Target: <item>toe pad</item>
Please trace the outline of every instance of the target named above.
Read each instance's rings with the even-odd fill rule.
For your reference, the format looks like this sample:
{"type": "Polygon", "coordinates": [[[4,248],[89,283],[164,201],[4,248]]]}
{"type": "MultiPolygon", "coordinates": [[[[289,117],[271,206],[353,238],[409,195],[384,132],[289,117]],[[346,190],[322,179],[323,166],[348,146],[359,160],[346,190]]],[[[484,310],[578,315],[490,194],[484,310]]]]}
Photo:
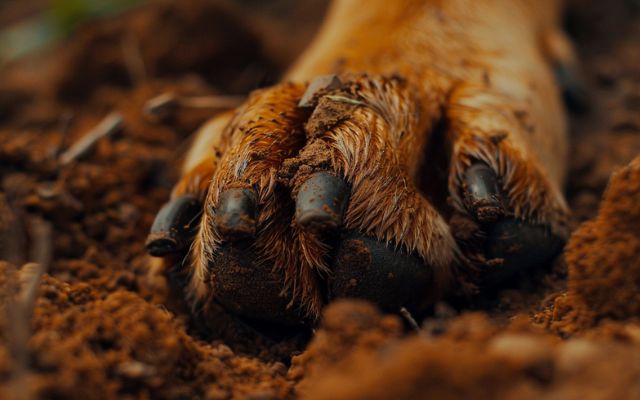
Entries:
{"type": "Polygon", "coordinates": [[[329,287],[329,301],[338,298],[359,298],[372,301],[386,311],[396,312],[402,307],[413,308],[423,299],[427,297],[425,293],[433,282],[432,270],[417,255],[409,254],[402,250],[395,250],[392,244],[387,245],[373,238],[357,233],[346,233],[343,238],[338,248],[332,274],[328,281],[329,287]]]}

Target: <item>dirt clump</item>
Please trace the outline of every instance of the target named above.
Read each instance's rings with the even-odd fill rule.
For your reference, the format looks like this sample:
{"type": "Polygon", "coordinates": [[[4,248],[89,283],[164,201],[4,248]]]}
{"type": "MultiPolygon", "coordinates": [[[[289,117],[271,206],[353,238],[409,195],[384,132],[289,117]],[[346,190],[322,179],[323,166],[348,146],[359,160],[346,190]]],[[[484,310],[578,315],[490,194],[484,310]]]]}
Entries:
{"type": "Polygon", "coordinates": [[[524,319],[518,318],[508,325],[497,325],[481,313],[466,313],[445,323],[443,332],[437,335],[430,334],[424,329],[418,334],[401,339],[392,332],[381,334],[381,327],[397,326],[401,323],[397,317],[383,316],[354,303],[332,304],[326,311],[324,323],[304,354],[295,360],[289,374],[295,374],[300,363],[306,366],[305,377],[297,387],[301,398],[317,399],[330,397],[336,399],[455,399],[466,398],[489,399],[537,399],[542,397],[553,399],[573,398],[596,399],[611,396],[615,398],[633,398],[640,393],[640,386],[637,382],[640,366],[636,359],[640,337],[624,342],[599,339],[579,339],[563,342],[556,336],[534,328],[524,319]],[[346,316],[349,321],[364,320],[357,331],[352,329],[357,323],[350,323],[336,316],[346,316]]]}
{"type": "Polygon", "coordinates": [[[596,219],[585,223],[574,233],[566,251],[566,258],[569,265],[569,274],[568,289],[579,299],[599,318],[608,317],[616,319],[640,318],[640,231],[640,156],[624,168],[615,172],[612,176],[596,219]]]}
{"type": "Polygon", "coordinates": [[[41,294],[35,307],[32,325],[34,333],[30,340],[30,350],[34,356],[30,367],[37,372],[37,379],[32,379],[31,395],[41,398],[116,398],[124,395],[148,398],[213,398],[244,397],[262,393],[274,397],[285,398],[291,392],[292,386],[284,377],[284,369],[277,363],[263,363],[257,360],[235,355],[229,347],[221,343],[211,344],[196,340],[187,334],[183,319],[177,319],[162,306],[151,304],[130,291],[118,290],[103,297],[87,283],[68,284],[46,276],[40,287],[41,294]]]}
{"type": "Polygon", "coordinates": [[[595,325],[602,320],[639,320],[640,314],[640,236],[640,157],[635,159],[627,166],[613,173],[596,217],[580,226],[573,234],[565,249],[565,258],[568,265],[568,289],[566,294],[556,300],[556,307],[563,311],[557,314],[552,324],[559,329],[570,331],[587,328],[595,325]]]}

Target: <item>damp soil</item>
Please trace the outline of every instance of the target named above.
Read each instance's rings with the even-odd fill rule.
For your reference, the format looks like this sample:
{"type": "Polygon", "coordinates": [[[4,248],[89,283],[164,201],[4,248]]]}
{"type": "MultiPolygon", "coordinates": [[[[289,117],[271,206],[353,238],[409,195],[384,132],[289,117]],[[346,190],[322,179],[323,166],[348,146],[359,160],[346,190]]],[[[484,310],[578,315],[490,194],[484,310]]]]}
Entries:
{"type": "MultiPolygon", "coordinates": [[[[517,277],[503,288],[461,302],[439,303],[417,328],[407,317],[383,314],[368,303],[344,300],[328,307],[317,330],[251,325],[213,305],[204,323],[199,313],[190,313],[181,298],[172,295],[180,276],[169,275],[151,264],[143,246],[154,216],[169,195],[194,130],[219,110],[178,106],[159,118],[144,112],[147,101],[164,93],[187,97],[239,95],[273,82],[311,37],[323,14],[324,2],[274,1],[269,9],[254,1],[227,3],[191,0],[176,2],[159,1],[86,26],[60,48],[7,65],[0,80],[0,260],[0,398],[147,398],[260,399],[283,398],[558,398],[640,398],[640,158],[640,31],[640,14],[632,2],[584,2],[571,13],[567,23],[579,47],[590,100],[588,111],[572,116],[572,146],[567,193],[573,216],[573,233],[564,253],[552,263],[517,277]],[[63,165],[60,156],[114,111],[121,121],[117,128],[63,165]],[[32,282],[38,282],[32,307],[23,298],[32,282]],[[35,262],[48,265],[48,271],[39,280],[35,262]]],[[[465,237],[463,220],[457,236],[465,237]]]]}

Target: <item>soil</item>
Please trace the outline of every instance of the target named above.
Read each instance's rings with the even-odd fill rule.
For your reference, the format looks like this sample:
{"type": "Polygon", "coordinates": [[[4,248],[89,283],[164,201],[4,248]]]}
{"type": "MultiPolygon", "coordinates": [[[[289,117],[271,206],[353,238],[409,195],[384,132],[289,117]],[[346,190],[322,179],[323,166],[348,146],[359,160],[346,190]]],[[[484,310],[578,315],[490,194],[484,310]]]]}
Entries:
{"type": "Polygon", "coordinates": [[[324,2],[272,1],[270,8],[250,0],[232,3],[193,0],[177,2],[157,1],[114,18],[94,22],[57,49],[6,65],[0,78],[0,260],[0,353],[0,398],[192,398],[215,399],[240,398],[515,398],[640,398],[640,157],[640,29],[640,14],[631,2],[583,2],[573,8],[567,23],[579,47],[590,100],[589,110],[572,117],[572,147],[567,191],[575,229],[564,253],[548,266],[518,277],[501,289],[460,301],[438,303],[431,314],[417,326],[407,316],[385,315],[366,302],[342,301],[328,307],[316,332],[248,324],[213,306],[206,322],[189,312],[182,300],[171,295],[175,280],[151,265],[143,244],[156,212],[169,195],[193,131],[218,110],[177,106],[159,118],[144,112],[146,102],[159,95],[194,96],[243,95],[260,86],[272,83],[310,38],[322,17],[324,2]],[[114,111],[123,123],[68,163],[59,163],[62,154],[114,111]],[[29,303],[29,283],[39,282],[32,307],[29,303]],[[40,279],[37,263],[49,269],[40,279]]]}

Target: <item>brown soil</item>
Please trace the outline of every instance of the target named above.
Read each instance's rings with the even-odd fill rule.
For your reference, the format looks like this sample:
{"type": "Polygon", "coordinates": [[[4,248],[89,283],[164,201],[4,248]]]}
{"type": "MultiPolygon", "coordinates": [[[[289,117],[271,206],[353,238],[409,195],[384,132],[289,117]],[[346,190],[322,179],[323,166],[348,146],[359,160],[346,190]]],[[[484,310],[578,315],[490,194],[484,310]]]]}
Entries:
{"type": "Polygon", "coordinates": [[[365,302],[340,302],[327,309],[320,327],[309,342],[310,332],[251,326],[214,307],[206,322],[187,312],[181,299],[170,296],[175,281],[150,265],[143,243],[156,211],[168,196],[193,130],[216,110],[179,107],[159,120],[143,113],[146,101],[167,91],[182,96],[242,94],[274,80],[310,37],[322,15],[323,2],[274,1],[272,9],[247,0],[234,5],[198,0],[176,2],[159,1],[119,17],[91,24],[59,49],[6,67],[0,80],[0,260],[0,321],[0,398],[251,398],[256,399],[301,397],[316,398],[640,398],[640,157],[640,123],[640,14],[629,11],[629,2],[610,4],[595,1],[576,9],[570,22],[581,51],[592,103],[589,112],[573,118],[573,147],[568,192],[576,229],[563,255],[550,266],[517,278],[503,289],[468,300],[438,304],[417,332],[400,316],[382,314],[365,302]],[[62,166],[59,156],[114,110],[123,117],[123,128],[99,140],[93,149],[62,166]],[[31,319],[22,296],[37,274],[31,260],[50,264],[40,282],[31,319]]]}

